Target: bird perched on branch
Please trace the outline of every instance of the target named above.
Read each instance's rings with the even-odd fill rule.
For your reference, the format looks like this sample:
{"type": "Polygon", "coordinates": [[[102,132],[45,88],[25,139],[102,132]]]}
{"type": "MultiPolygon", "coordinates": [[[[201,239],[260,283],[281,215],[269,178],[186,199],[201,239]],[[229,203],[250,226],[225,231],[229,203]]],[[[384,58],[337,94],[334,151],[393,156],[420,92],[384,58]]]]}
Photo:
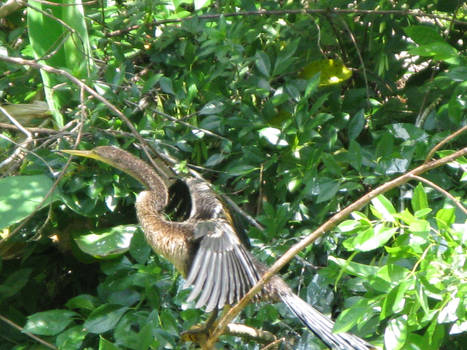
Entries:
{"type": "MultiPolygon", "coordinates": [[[[197,300],[196,308],[204,307],[207,312],[220,309],[227,305],[232,305],[239,301],[260,278],[267,268],[260,262],[256,260],[241,242],[234,228],[230,214],[207,183],[193,178],[184,179],[191,195],[191,211],[188,218],[181,222],[168,221],[163,213],[169,201],[169,191],[166,179],[148,164],[124,150],[111,146],[101,146],[89,151],[69,150],[61,151],[70,154],[95,159],[121,170],[138,180],[146,189],[137,195],[136,212],[147,241],[156,253],[170,261],[186,280],[185,286],[193,286],[188,301],[197,300]]],[[[288,307],[312,332],[331,348],[347,350],[355,349],[360,350],[374,349],[372,345],[350,333],[333,333],[333,322],[295,294],[287,284],[278,276],[273,276],[258,295],[259,301],[284,302],[288,307]]]]}

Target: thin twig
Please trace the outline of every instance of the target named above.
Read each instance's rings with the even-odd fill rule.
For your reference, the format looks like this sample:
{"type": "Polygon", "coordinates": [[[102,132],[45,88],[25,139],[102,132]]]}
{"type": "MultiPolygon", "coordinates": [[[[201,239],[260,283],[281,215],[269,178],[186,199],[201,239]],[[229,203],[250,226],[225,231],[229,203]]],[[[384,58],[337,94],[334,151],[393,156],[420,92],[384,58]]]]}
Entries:
{"type": "Polygon", "coordinates": [[[2,315],[0,315],[0,320],[1,320],[14,328],[18,330],[22,333],[38,342],[47,347],[51,349],[57,350],[57,349],[54,345],[49,343],[33,334],[24,330],[25,329],[14,322],[8,319],[2,315]]]}
{"type": "MultiPolygon", "coordinates": [[[[42,200],[35,208],[32,213],[22,220],[20,224],[10,233],[9,237],[13,237],[18,231],[28,223],[35,214],[46,202],[49,197],[53,194],[59,183],[65,174],[72,161],[72,157],[68,157],[67,161],[55,180],[51,187],[42,200]]],[[[81,140],[83,127],[84,127],[84,113],[82,113],[80,123],[78,127],[78,131],[74,146],[76,149],[81,140]]],[[[87,90],[83,87],[81,87],[81,95],[80,93],[81,100],[82,104],[84,100],[84,91],[87,90]]]]}
{"type": "Polygon", "coordinates": [[[449,16],[427,13],[416,10],[372,10],[350,9],[299,9],[277,10],[240,11],[231,13],[209,14],[172,19],[158,20],[148,23],[144,23],[135,25],[108,33],[107,36],[109,37],[121,35],[140,28],[144,26],[156,26],[164,24],[179,23],[194,19],[203,20],[216,20],[222,17],[255,16],[277,16],[295,14],[348,14],[371,15],[384,15],[407,16],[413,16],[435,18],[452,21],[452,22],[463,26],[467,26],[467,22],[461,20],[457,20],[449,16]]]}
{"type": "Polygon", "coordinates": [[[364,80],[367,98],[367,103],[369,107],[370,105],[370,95],[368,81],[365,64],[359,48],[356,40],[350,28],[345,20],[339,16],[339,18],[343,24],[345,29],[348,33],[354,46],[359,60],[361,65],[364,80]]]}
{"type": "Polygon", "coordinates": [[[22,142],[21,141],[20,147],[16,148],[16,150],[6,159],[0,163],[0,169],[4,167],[10,163],[20,155],[23,149],[27,149],[28,145],[32,142],[33,138],[32,139],[32,134],[21,125],[6,109],[1,106],[0,107],[0,112],[4,114],[18,129],[19,130],[26,135],[26,139],[22,142]]]}
{"type": "MultiPolygon", "coordinates": [[[[25,127],[23,128],[31,133],[44,134],[56,134],[61,133],[63,132],[57,130],[48,128],[32,127],[25,127]]],[[[0,123],[0,129],[17,130],[15,131],[20,130],[17,126],[6,123],[0,123]]]]}
{"type": "Polygon", "coordinates": [[[412,178],[419,181],[423,182],[429,186],[433,188],[451,200],[452,200],[455,205],[462,211],[467,215],[467,209],[463,206],[461,202],[459,201],[453,196],[448,192],[439,186],[427,179],[413,174],[412,178]]]}
{"type": "Polygon", "coordinates": [[[445,138],[432,148],[432,150],[430,151],[425,159],[425,162],[428,162],[433,156],[436,151],[437,151],[444,145],[464,132],[467,131],[467,125],[465,125],[465,126],[455,132],[451,134],[447,137],[445,138]]]}
{"type": "Polygon", "coordinates": [[[49,73],[61,75],[79,87],[83,89],[106,106],[111,111],[123,120],[132,133],[141,144],[144,153],[151,163],[151,164],[155,169],[159,169],[159,167],[152,158],[147,148],[147,143],[135,128],[131,122],[118,108],[97,92],[82,81],[63,69],[59,69],[45,64],[17,57],[11,57],[0,55],[0,60],[15,64],[26,66],[29,66],[36,69],[41,69],[49,73]]]}
{"type": "Polygon", "coordinates": [[[270,267],[254,287],[252,287],[249,291],[241,300],[219,319],[217,325],[207,343],[208,348],[213,348],[217,340],[222,335],[227,324],[231,322],[250,301],[253,297],[263,286],[274,275],[298,253],[335,226],[354,211],[358,210],[374,198],[379,195],[403,184],[410,180],[415,175],[419,175],[425,172],[455,160],[456,158],[467,155],[467,147],[442,158],[423,164],[412,170],[380,186],[366,194],[333,216],[327,221],[313,232],[294,245],[270,267]]]}

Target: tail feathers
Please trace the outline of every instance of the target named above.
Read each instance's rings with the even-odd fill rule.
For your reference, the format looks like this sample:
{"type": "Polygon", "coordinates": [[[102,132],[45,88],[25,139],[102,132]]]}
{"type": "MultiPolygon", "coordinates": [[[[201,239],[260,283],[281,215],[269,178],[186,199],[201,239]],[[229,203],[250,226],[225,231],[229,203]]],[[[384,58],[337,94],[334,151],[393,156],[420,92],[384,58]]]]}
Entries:
{"type": "Polygon", "coordinates": [[[334,325],[333,321],[324,315],[293,293],[285,293],[280,295],[281,299],[296,316],[319,338],[332,349],[349,350],[364,350],[375,349],[372,345],[363,340],[358,337],[348,333],[333,333],[332,330],[334,325]]]}

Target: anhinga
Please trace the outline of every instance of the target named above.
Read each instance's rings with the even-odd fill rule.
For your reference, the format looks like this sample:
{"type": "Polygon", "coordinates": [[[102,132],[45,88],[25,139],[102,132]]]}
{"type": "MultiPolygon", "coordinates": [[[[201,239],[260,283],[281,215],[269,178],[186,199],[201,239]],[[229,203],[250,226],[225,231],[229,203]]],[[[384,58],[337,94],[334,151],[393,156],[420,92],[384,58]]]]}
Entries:
{"type": "MultiPolygon", "coordinates": [[[[136,212],[147,241],[156,253],[168,259],[186,279],[186,286],[193,286],[189,301],[197,299],[196,308],[204,307],[207,312],[219,309],[237,302],[259,279],[266,269],[265,265],[255,259],[242,244],[236,232],[230,215],[216,195],[205,182],[192,178],[184,179],[190,193],[192,205],[189,218],[182,222],[173,222],[165,218],[163,212],[169,201],[168,187],[153,167],[129,153],[114,146],[101,146],[89,151],[67,150],[63,152],[75,155],[96,159],[119,169],[133,177],[145,186],[145,190],[138,194],[136,202],[136,212]]],[[[274,276],[264,287],[258,298],[267,301],[281,301],[317,336],[332,349],[353,349],[364,350],[373,349],[372,345],[354,335],[347,333],[333,333],[333,322],[295,294],[287,284],[278,276],[274,276]]]]}

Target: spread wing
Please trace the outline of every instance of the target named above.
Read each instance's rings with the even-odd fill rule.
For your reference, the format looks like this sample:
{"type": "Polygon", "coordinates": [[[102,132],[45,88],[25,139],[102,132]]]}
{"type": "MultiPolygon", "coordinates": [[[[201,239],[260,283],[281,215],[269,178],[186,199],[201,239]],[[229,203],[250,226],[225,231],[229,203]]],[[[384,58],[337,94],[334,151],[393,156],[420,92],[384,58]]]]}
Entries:
{"type": "Polygon", "coordinates": [[[198,298],[196,305],[197,308],[205,306],[207,312],[211,311],[216,308],[221,308],[225,305],[230,305],[240,300],[243,296],[260,278],[254,260],[239,240],[234,230],[227,220],[218,218],[217,219],[200,221],[196,224],[194,233],[195,239],[199,239],[199,247],[194,258],[186,281],[185,286],[193,285],[193,289],[188,298],[188,302],[198,298]]]}

